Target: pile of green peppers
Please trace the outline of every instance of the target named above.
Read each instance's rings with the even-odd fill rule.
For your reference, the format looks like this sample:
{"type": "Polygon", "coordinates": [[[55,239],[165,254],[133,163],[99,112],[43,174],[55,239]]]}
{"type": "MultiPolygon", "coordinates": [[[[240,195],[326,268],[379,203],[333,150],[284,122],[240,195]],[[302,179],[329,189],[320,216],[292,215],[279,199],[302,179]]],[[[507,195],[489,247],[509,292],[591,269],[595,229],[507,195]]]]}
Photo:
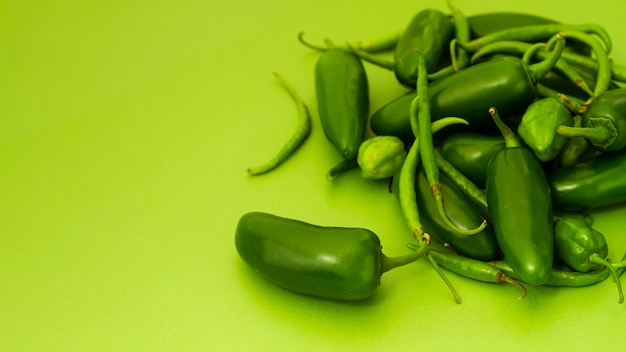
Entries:
{"type": "MultiPolygon", "coordinates": [[[[338,45],[329,39],[321,46],[306,41],[302,32],[298,37],[301,43],[321,53],[312,73],[318,114],[326,139],[337,150],[340,162],[328,171],[329,180],[353,169],[360,169],[362,177],[374,180],[387,179],[407,224],[408,253],[397,257],[384,256],[379,236],[367,229],[323,226],[257,211],[244,214],[236,227],[235,242],[240,257],[262,277],[289,291],[327,299],[362,300],[374,294],[385,271],[425,258],[444,279],[442,268],[481,282],[507,282],[522,288],[526,297],[526,286],[582,287],[599,283],[612,275],[617,286],[620,303],[624,301],[619,277],[626,266],[625,261],[610,262],[608,243],[586,214],[591,209],[626,206],[626,79],[626,68],[610,60],[611,38],[602,26],[566,24],[545,17],[518,13],[486,13],[467,17],[457,8],[451,7],[448,12],[432,9],[419,10],[406,27],[387,36],[338,45]],[[366,63],[389,69],[389,78],[408,90],[371,113],[366,63]]],[[[309,133],[310,119],[302,98],[291,88],[290,93],[306,113],[297,144],[292,142],[281,151],[281,161],[296,150],[309,133]]]]}

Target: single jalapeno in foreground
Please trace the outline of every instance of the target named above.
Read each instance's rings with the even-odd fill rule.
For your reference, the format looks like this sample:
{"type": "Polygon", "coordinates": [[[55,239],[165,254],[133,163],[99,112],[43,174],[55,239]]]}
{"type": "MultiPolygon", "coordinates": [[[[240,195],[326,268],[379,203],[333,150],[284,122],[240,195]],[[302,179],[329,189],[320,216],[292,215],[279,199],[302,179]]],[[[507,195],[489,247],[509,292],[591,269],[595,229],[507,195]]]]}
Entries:
{"type": "Polygon", "coordinates": [[[556,129],[561,125],[572,126],[574,122],[573,117],[570,112],[561,101],[554,98],[543,98],[534,102],[527,108],[517,129],[518,133],[527,146],[532,150],[541,162],[546,162],[552,160],[557,156],[564,146],[568,139],[556,133],[556,129]]]}
{"type": "Polygon", "coordinates": [[[489,112],[500,129],[505,139],[506,147],[492,157],[487,168],[486,192],[488,208],[497,239],[504,256],[521,280],[532,285],[541,285],[548,280],[553,265],[553,214],[550,190],[541,164],[530,150],[523,147],[511,129],[501,121],[495,108],[491,108],[489,112]]]}
{"type": "Polygon", "coordinates": [[[615,153],[605,153],[582,163],[560,168],[549,172],[547,176],[555,209],[566,211],[577,211],[593,209],[614,205],[626,202],[626,176],[624,170],[626,170],[626,149],[615,153]]]}
{"type": "Polygon", "coordinates": [[[410,263],[422,257],[429,246],[421,246],[422,250],[400,257],[388,257],[382,254],[380,241],[377,235],[367,229],[336,227],[324,227],[260,212],[253,212],[243,215],[239,221],[235,236],[235,244],[240,257],[261,276],[282,288],[298,293],[323,298],[345,300],[359,300],[371,296],[379,286],[380,278],[383,273],[396,267],[410,263]]]}
{"type": "Polygon", "coordinates": [[[415,87],[417,76],[417,61],[414,52],[418,50],[423,53],[428,72],[434,72],[439,64],[441,58],[454,34],[453,25],[448,16],[443,12],[433,9],[426,9],[417,13],[412,19],[408,26],[400,36],[395,48],[394,59],[394,72],[399,82],[409,87],[415,87]]]}
{"type": "Polygon", "coordinates": [[[363,139],[369,111],[369,98],[367,77],[361,60],[354,54],[344,49],[334,47],[329,42],[329,48],[320,55],[315,67],[315,88],[319,114],[323,130],[327,138],[335,147],[345,160],[354,160],[357,156],[359,147],[363,139]]]}
{"type": "Polygon", "coordinates": [[[457,133],[447,136],[442,142],[440,148],[442,157],[451,164],[476,185],[481,188],[485,188],[487,166],[491,157],[501,150],[505,148],[505,142],[501,135],[487,135],[467,132],[469,133],[457,133]]]}
{"type": "Polygon", "coordinates": [[[596,148],[602,151],[609,152],[617,151],[626,148],[626,87],[608,90],[594,99],[582,116],[582,127],[578,127],[559,126],[557,132],[562,135],[568,137],[575,137],[579,136],[584,137],[596,148]]]}

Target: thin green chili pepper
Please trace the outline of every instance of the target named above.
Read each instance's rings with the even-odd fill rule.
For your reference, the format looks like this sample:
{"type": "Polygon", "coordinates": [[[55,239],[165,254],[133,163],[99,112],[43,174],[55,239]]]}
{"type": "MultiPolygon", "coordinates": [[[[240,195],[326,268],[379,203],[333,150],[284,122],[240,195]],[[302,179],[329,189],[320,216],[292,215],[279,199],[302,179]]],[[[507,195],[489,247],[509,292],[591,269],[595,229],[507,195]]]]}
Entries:
{"type": "Polygon", "coordinates": [[[417,61],[418,65],[417,80],[417,99],[418,108],[417,115],[420,153],[422,164],[431,187],[431,191],[437,203],[440,214],[445,222],[453,229],[461,234],[470,235],[476,234],[482,231],[487,225],[486,219],[477,227],[473,229],[462,229],[455,225],[448,217],[445,211],[444,202],[441,189],[441,185],[439,181],[439,170],[436,163],[434,153],[434,148],[431,129],[431,119],[428,95],[428,90],[427,69],[424,58],[420,51],[415,52],[418,57],[417,61]]]}
{"type": "MultiPolygon", "coordinates": [[[[419,213],[417,209],[416,196],[416,188],[415,184],[417,171],[420,159],[419,154],[419,143],[417,139],[411,146],[403,164],[398,173],[392,180],[398,183],[398,190],[397,194],[400,205],[401,211],[414,238],[419,239],[423,237],[425,232],[419,218],[419,213]]],[[[459,118],[447,117],[433,122],[431,128],[433,134],[444,128],[456,124],[468,124],[465,120],[459,118]]],[[[415,133],[418,134],[417,125],[417,100],[415,100],[411,107],[412,123],[415,127],[415,133]]]]}
{"type": "Polygon", "coordinates": [[[598,97],[591,103],[582,116],[582,124],[586,127],[577,127],[559,126],[556,132],[567,137],[584,137],[596,148],[601,151],[612,152],[621,150],[626,148],[626,87],[623,88],[608,90],[598,97]]]}
{"type": "Polygon", "coordinates": [[[511,28],[535,25],[554,24],[559,22],[551,19],[531,14],[511,12],[493,12],[469,16],[468,21],[474,38],[480,38],[503,30],[507,30],[511,28]]]}
{"type": "Polygon", "coordinates": [[[238,223],[235,236],[235,244],[240,257],[259,275],[280,287],[298,293],[322,298],[346,300],[360,300],[371,296],[379,286],[381,275],[394,268],[414,262],[425,255],[427,246],[421,246],[418,251],[399,257],[387,257],[382,252],[379,237],[371,231],[362,228],[324,227],[260,212],[243,214],[238,223]]]}
{"type": "Polygon", "coordinates": [[[519,135],[525,143],[534,153],[537,158],[543,163],[555,159],[566,143],[568,139],[556,133],[556,129],[561,125],[572,126],[574,121],[570,112],[561,101],[553,98],[545,98],[534,101],[527,109],[517,129],[519,135]]]}
{"type": "Polygon", "coordinates": [[[456,169],[454,165],[447,161],[438,150],[435,150],[435,160],[442,175],[444,175],[481,213],[484,217],[488,218],[489,212],[485,193],[481,189],[462,173],[456,169]]]}
{"type": "MultiPolygon", "coordinates": [[[[599,68],[598,62],[594,58],[576,53],[570,52],[563,52],[563,59],[570,63],[572,65],[578,66],[587,69],[591,71],[597,72],[599,68]]],[[[613,79],[619,82],[626,82],[626,67],[615,63],[611,63],[611,75],[613,79]]]]}
{"type": "Polygon", "coordinates": [[[469,63],[469,54],[464,50],[457,50],[456,46],[456,42],[468,43],[471,39],[471,32],[468,20],[461,10],[459,8],[452,5],[451,1],[448,1],[448,7],[450,8],[452,15],[452,19],[454,26],[454,39],[451,40],[449,45],[451,60],[451,65],[443,68],[435,72],[428,74],[428,79],[433,80],[452,74],[466,67],[469,63]]]}
{"type": "Polygon", "coordinates": [[[563,31],[576,31],[594,34],[601,38],[604,44],[607,54],[611,51],[612,44],[610,36],[602,26],[591,23],[589,24],[570,25],[566,24],[552,24],[534,25],[511,28],[503,30],[475,39],[468,43],[457,43],[460,47],[470,52],[474,52],[485,45],[496,42],[505,40],[509,41],[538,42],[549,38],[563,31]]]}
{"type": "Polygon", "coordinates": [[[349,44],[355,48],[369,53],[373,53],[384,52],[394,50],[396,46],[401,35],[402,31],[398,30],[393,32],[387,33],[373,38],[362,40],[357,41],[349,44]]]}
{"type": "Polygon", "coordinates": [[[467,258],[457,255],[449,254],[432,250],[428,252],[428,256],[434,259],[437,264],[455,273],[467,278],[488,283],[499,283],[503,282],[508,283],[522,290],[522,295],[518,299],[524,299],[527,295],[527,290],[521,283],[505,274],[502,270],[493,265],[488,262],[467,258]]]}
{"type": "Polygon", "coordinates": [[[295,152],[308,136],[310,134],[311,126],[311,117],[307,106],[291,85],[281,77],[278,73],[274,72],[274,75],[286,90],[298,107],[298,122],[295,131],[289,139],[278,152],[275,156],[265,163],[256,167],[251,167],[246,171],[251,175],[259,175],[271,171],[283,162],[295,152]]]}
{"type": "Polygon", "coordinates": [[[553,212],[549,186],[541,164],[530,150],[522,146],[512,130],[500,119],[496,109],[492,107],[489,112],[500,129],[505,140],[506,148],[494,155],[488,164],[486,189],[487,201],[492,222],[501,249],[505,257],[523,281],[533,285],[540,285],[548,281],[553,261],[553,212]]]}
{"type": "Polygon", "coordinates": [[[555,209],[565,211],[577,211],[593,209],[619,204],[626,202],[626,177],[623,176],[626,169],[626,149],[619,152],[605,153],[582,163],[556,169],[546,173],[555,209]]]}
{"type": "MultiPolygon", "coordinates": [[[[605,267],[596,271],[592,271],[584,273],[573,271],[569,271],[553,269],[551,270],[548,278],[541,286],[562,287],[583,287],[593,285],[603,281],[610,276],[611,272],[605,267]]],[[[514,279],[524,282],[514,270],[508,262],[504,261],[495,261],[490,263],[504,272],[508,276],[514,279]]]]}
{"type": "Polygon", "coordinates": [[[389,60],[373,54],[358,47],[357,47],[350,43],[348,43],[347,46],[350,51],[361,59],[377,66],[383,68],[393,71],[394,69],[394,64],[393,60],[389,60]]]}

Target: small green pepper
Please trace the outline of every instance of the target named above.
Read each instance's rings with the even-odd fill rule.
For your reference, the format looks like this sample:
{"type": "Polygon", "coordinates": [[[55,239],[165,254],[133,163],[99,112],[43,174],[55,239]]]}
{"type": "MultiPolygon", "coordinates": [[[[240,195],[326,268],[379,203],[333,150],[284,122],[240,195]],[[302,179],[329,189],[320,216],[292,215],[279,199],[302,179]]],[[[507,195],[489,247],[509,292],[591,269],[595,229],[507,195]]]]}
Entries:
{"type": "Polygon", "coordinates": [[[442,142],[440,148],[442,157],[451,164],[469,179],[479,187],[484,188],[486,181],[486,174],[487,166],[491,157],[501,150],[505,148],[505,142],[501,135],[486,135],[467,132],[469,133],[457,133],[447,136],[442,142]]]}
{"type": "Polygon", "coordinates": [[[422,250],[399,257],[388,257],[382,254],[380,241],[377,235],[367,229],[338,227],[324,227],[260,212],[251,212],[243,215],[239,221],[235,236],[235,244],[240,257],[262,277],[283,288],[297,293],[324,298],[344,300],[359,300],[371,296],[379,286],[380,278],[383,273],[396,267],[410,263],[422,257],[429,246],[421,246],[422,250]]]}
{"type": "Polygon", "coordinates": [[[557,132],[562,135],[568,137],[576,137],[581,136],[586,138],[593,146],[599,150],[609,152],[621,150],[626,148],[626,87],[608,90],[594,99],[582,116],[582,125],[586,127],[575,127],[559,126],[557,132]]]}
{"type": "Polygon", "coordinates": [[[335,147],[344,159],[352,160],[357,157],[359,147],[364,138],[364,134],[368,116],[369,104],[368,81],[362,62],[356,55],[344,49],[334,47],[329,43],[329,47],[319,58],[315,67],[315,87],[319,114],[323,130],[327,138],[335,147]]]}
{"type": "Polygon", "coordinates": [[[488,208],[497,239],[505,258],[524,282],[534,285],[540,285],[546,282],[550,275],[553,259],[553,214],[550,190],[541,164],[530,150],[523,147],[511,129],[501,121],[495,108],[491,108],[489,112],[502,132],[507,147],[494,155],[488,164],[487,173],[486,191],[488,208]]]}
{"type": "Polygon", "coordinates": [[[534,102],[527,108],[517,129],[518,133],[526,145],[530,147],[540,161],[545,162],[552,160],[557,156],[564,146],[568,139],[556,133],[556,128],[561,125],[573,126],[573,117],[569,111],[561,101],[553,98],[543,98],[534,102]]]}
{"type": "Polygon", "coordinates": [[[407,155],[403,141],[394,136],[377,136],[366,140],[360,145],[357,161],[360,168],[362,177],[366,179],[381,179],[393,176],[402,166],[407,155]]]}
{"type": "Polygon", "coordinates": [[[603,266],[596,258],[605,259],[608,255],[608,246],[605,237],[598,231],[592,228],[585,218],[581,217],[564,217],[556,220],[554,226],[554,241],[555,254],[557,258],[574,270],[581,272],[586,272],[599,269],[603,266]]]}
{"type": "Polygon", "coordinates": [[[426,9],[417,13],[412,19],[407,27],[401,35],[396,45],[394,57],[394,72],[399,82],[409,87],[415,87],[417,78],[417,59],[413,53],[418,50],[423,53],[428,72],[434,72],[439,64],[441,58],[454,34],[452,23],[447,15],[438,10],[432,9],[426,9]]]}
{"type": "Polygon", "coordinates": [[[624,174],[626,167],[626,149],[613,153],[605,153],[582,163],[556,169],[548,173],[547,176],[555,209],[566,211],[576,211],[594,209],[618,204],[626,202],[626,178],[624,174]]]}

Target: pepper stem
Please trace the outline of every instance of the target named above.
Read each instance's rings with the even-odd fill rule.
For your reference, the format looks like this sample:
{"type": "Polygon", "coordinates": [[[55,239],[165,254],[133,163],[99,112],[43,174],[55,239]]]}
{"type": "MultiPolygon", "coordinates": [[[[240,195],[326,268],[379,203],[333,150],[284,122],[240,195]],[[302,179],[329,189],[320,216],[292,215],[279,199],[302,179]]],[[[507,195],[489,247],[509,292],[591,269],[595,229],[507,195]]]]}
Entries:
{"type": "Polygon", "coordinates": [[[558,134],[567,137],[584,137],[593,145],[603,148],[610,146],[618,136],[618,132],[613,123],[609,119],[598,117],[596,118],[590,118],[587,124],[587,127],[573,127],[561,125],[556,130],[558,134]]]}
{"type": "Polygon", "coordinates": [[[426,243],[427,239],[423,238],[421,245],[416,245],[416,250],[411,253],[406,255],[393,257],[389,257],[381,253],[381,274],[391,270],[395,268],[409,264],[416,261],[421,258],[427,253],[429,249],[429,245],[426,243]]]}
{"type": "Polygon", "coordinates": [[[523,291],[523,294],[519,297],[517,298],[520,300],[524,299],[527,295],[527,291],[526,287],[516,280],[508,276],[501,271],[499,271],[497,277],[497,282],[505,282],[513,285],[519,288],[523,291]]]}
{"type": "Polygon", "coordinates": [[[460,304],[462,300],[460,296],[456,291],[450,280],[446,277],[444,273],[441,269],[438,264],[433,257],[429,255],[428,257],[429,261],[434,268],[437,273],[447,286],[452,294],[457,304],[460,304]]]}
{"type": "Polygon", "coordinates": [[[492,116],[493,120],[502,134],[504,138],[506,147],[508,148],[521,147],[521,143],[514,133],[512,129],[505,124],[500,117],[495,107],[491,107],[488,111],[491,116],[492,116]]]}
{"type": "Polygon", "coordinates": [[[614,277],[614,280],[616,284],[618,292],[618,298],[619,296],[618,303],[624,303],[624,296],[619,276],[615,268],[610,264],[608,260],[600,257],[597,253],[593,253],[588,260],[592,263],[601,265],[605,267],[610,270],[614,277]]]}
{"type": "MultiPolygon", "coordinates": [[[[538,82],[550,71],[554,68],[560,58],[563,51],[565,47],[565,40],[563,36],[558,33],[548,44],[550,47],[553,42],[555,43],[554,47],[546,59],[535,64],[529,65],[528,68],[531,78],[534,83],[538,82]]],[[[529,50],[536,50],[536,47],[531,49],[529,50]]]]}

